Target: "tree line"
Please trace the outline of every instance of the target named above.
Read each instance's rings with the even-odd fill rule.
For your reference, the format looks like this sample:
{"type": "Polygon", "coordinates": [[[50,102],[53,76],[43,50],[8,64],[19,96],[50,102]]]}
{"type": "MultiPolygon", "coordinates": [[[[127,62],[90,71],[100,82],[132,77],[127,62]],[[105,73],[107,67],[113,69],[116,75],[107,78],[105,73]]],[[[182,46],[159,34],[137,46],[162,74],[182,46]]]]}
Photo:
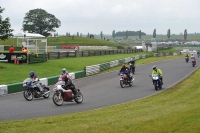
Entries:
{"type": "MultiPolygon", "coordinates": [[[[46,37],[50,35],[50,32],[54,32],[56,31],[55,28],[59,28],[61,25],[61,21],[58,19],[53,15],[42,9],[37,8],[37,9],[30,10],[30,11],[26,13],[23,21],[22,28],[23,31],[27,31],[30,33],[37,33],[46,36],[46,37]]],[[[6,18],[4,21],[1,15],[5,9],[0,6],[0,40],[5,40],[14,35],[11,33],[14,31],[11,27],[10,20],[9,18],[6,18]]],[[[121,36],[125,36],[127,40],[128,38],[128,36],[139,36],[139,38],[140,40],[143,35],[146,35],[147,34],[141,31],[142,30],[136,31],[131,31],[125,30],[127,31],[121,31],[115,32],[115,30],[113,30],[112,35],[113,38],[121,36]]],[[[185,29],[184,32],[184,40],[187,40],[187,29],[185,29]]],[[[167,37],[170,38],[171,34],[171,32],[169,28],[167,31],[167,37]]],[[[156,29],[154,29],[153,32],[153,38],[156,38],[156,29]]],[[[90,36],[88,32],[88,37],[92,38],[93,37],[94,39],[94,35],[92,33],[90,36]]],[[[103,39],[103,33],[101,30],[100,35],[101,39],[103,39]]],[[[77,34],[77,36],[82,36],[82,32],[80,35],[78,31],[77,34]]],[[[70,33],[66,33],[66,35],[70,35],[70,33]]]]}

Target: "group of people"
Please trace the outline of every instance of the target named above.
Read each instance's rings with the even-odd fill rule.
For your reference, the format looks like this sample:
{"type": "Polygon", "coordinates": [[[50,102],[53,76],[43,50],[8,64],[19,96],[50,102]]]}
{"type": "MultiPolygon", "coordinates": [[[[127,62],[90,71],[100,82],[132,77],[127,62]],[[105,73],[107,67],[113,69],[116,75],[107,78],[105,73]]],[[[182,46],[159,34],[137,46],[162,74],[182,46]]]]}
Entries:
{"type": "MultiPolygon", "coordinates": [[[[31,51],[27,50],[27,48],[22,46],[22,51],[20,52],[28,54],[28,53],[31,51]]],[[[13,45],[9,48],[9,53],[14,53],[15,49],[13,45]]]]}
{"type": "MultiPolygon", "coordinates": [[[[66,69],[67,68],[63,68],[61,74],[61,78],[63,82],[64,80],[65,84],[65,88],[68,88],[72,90],[72,94],[73,92],[75,99],[76,97],[77,92],[75,86],[72,82],[72,81],[69,76],[69,74],[66,69]]],[[[41,93],[44,93],[44,90],[39,83],[39,79],[38,76],[33,72],[35,71],[31,71],[30,70],[29,75],[32,80],[32,82],[34,82],[40,90],[41,93]]]]}
{"type": "MultiPolygon", "coordinates": [[[[126,74],[129,80],[130,83],[131,80],[130,73],[130,69],[129,68],[124,65],[126,64],[122,64],[122,67],[118,74],[118,75],[122,74],[126,74]]],[[[153,68],[152,72],[152,76],[156,74],[160,75],[159,76],[159,78],[161,82],[162,85],[163,83],[163,77],[162,70],[156,67],[156,65],[154,65],[153,68]]],[[[134,67],[135,65],[135,61],[133,60],[129,62],[127,62],[133,64],[134,67]]]]}
{"type": "MultiPolygon", "coordinates": [[[[191,59],[192,59],[196,60],[195,56],[193,55],[195,54],[191,54],[191,59]]],[[[184,57],[188,57],[189,59],[189,54],[185,54],[187,55],[184,57]]],[[[198,51],[197,53],[198,57],[200,53],[198,51]]]]}

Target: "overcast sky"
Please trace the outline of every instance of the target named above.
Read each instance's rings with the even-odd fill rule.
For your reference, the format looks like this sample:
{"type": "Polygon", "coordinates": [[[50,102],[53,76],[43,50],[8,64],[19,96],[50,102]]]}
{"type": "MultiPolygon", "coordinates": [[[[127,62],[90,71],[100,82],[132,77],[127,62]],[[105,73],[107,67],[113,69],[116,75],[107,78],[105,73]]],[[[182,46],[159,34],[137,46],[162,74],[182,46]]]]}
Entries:
{"type": "Polygon", "coordinates": [[[148,34],[152,34],[154,29],[156,28],[157,34],[167,34],[167,30],[171,28],[171,34],[176,34],[183,33],[185,28],[189,33],[200,32],[200,0],[0,0],[0,6],[5,9],[2,15],[3,19],[9,17],[13,29],[15,34],[20,32],[23,33],[22,28],[23,19],[27,13],[31,10],[39,8],[46,10],[48,13],[52,14],[61,21],[61,27],[55,30],[60,34],[66,34],[66,32],[70,32],[70,34],[76,34],[77,32],[85,34],[90,33],[96,34],[100,34],[101,30],[105,34],[111,34],[113,30],[118,31],[136,31],[140,30],[148,34]]]}

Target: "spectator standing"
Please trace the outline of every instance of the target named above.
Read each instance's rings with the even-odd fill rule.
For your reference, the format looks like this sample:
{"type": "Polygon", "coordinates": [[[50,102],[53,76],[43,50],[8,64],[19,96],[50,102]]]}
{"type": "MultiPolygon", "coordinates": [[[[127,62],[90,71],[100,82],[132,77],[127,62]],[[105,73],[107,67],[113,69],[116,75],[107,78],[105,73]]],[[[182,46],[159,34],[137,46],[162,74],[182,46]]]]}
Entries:
{"type": "Polygon", "coordinates": [[[9,48],[9,53],[14,53],[15,49],[13,45],[9,48]]]}

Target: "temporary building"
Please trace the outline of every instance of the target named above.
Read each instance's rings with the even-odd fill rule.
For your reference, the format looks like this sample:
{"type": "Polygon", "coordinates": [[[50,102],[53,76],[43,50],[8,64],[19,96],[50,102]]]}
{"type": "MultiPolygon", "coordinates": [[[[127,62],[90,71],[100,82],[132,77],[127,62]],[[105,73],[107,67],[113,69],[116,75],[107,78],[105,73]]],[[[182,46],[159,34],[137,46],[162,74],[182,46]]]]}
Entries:
{"type": "Polygon", "coordinates": [[[46,37],[40,34],[34,33],[18,33],[15,35],[13,36],[19,38],[17,37],[21,38],[20,37],[33,38],[42,37],[46,37]]]}

